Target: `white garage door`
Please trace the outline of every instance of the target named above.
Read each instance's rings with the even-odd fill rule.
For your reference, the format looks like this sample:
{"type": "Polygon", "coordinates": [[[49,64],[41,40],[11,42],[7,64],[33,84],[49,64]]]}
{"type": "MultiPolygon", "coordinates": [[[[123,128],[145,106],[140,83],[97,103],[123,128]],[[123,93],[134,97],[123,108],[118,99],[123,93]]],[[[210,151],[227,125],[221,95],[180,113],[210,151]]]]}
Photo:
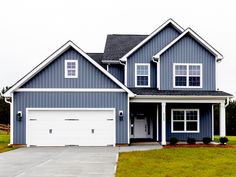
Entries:
{"type": "Polygon", "coordinates": [[[27,145],[48,146],[63,146],[68,145],[91,146],[100,146],[115,145],[115,115],[113,109],[105,110],[89,109],[91,110],[28,110],[27,119],[27,145]]]}

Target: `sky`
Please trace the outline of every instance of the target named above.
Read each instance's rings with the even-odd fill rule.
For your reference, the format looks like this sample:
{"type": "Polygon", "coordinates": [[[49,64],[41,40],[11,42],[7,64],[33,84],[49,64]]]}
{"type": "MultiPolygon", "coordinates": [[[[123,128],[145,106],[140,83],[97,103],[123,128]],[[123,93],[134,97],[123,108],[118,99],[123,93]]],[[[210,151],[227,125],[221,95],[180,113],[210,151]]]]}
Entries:
{"type": "Polygon", "coordinates": [[[219,64],[218,75],[218,85],[219,89],[236,95],[236,9],[236,3],[232,0],[223,1],[221,0],[166,0],[162,1],[156,0],[120,0],[116,1],[110,0],[22,0],[14,0],[6,1],[0,0],[0,59],[1,63],[0,72],[0,87],[9,86],[13,84],[56,50],[67,41],[71,40],[83,50],[87,52],[103,52],[107,34],[149,34],[170,18],[173,19],[185,29],[190,27],[215,48],[224,55],[223,61],[219,64]]]}

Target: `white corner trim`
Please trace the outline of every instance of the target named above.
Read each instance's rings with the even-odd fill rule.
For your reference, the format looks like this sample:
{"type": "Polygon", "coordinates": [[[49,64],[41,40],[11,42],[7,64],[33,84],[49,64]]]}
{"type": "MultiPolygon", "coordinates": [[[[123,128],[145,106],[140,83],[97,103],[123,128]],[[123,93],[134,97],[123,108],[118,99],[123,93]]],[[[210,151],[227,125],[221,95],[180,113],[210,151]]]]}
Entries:
{"type": "Polygon", "coordinates": [[[141,88],[146,87],[150,87],[150,63],[135,63],[135,87],[143,87],[141,88]],[[148,66],[148,75],[141,75],[144,76],[148,76],[148,85],[137,85],[137,75],[138,77],[137,72],[137,67],[139,66],[148,66]]]}
{"type": "Polygon", "coordinates": [[[126,92],[122,89],[118,89],[104,88],[20,88],[14,91],[17,92],[126,92]]]}
{"type": "Polygon", "coordinates": [[[72,47],[78,52],[86,59],[96,67],[109,78],[113,81],[119,86],[127,92],[130,97],[134,97],[136,95],[133,93],[117,79],[111,74],[108,72],[101,66],[90,57],[76,45],[71,41],[69,41],[61,47],[55,52],[46,59],[31,71],[27,74],[20,80],[13,85],[4,95],[4,97],[10,97],[10,93],[14,92],[14,91],[25,83],[34,76],[45,67],[70,47],[72,47]]]}
{"type": "Polygon", "coordinates": [[[14,136],[14,114],[13,116],[14,112],[14,108],[13,110],[14,106],[14,95],[15,94],[11,93],[11,97],[12,101],[10,105],[10,144],[13,144],[14,142],[14,138],[13,140],[14,136]]]}
{"type": "Polygon", "coordinates": [[[169,24],[172,24],[178,31],[182,33],[184,30],[183,28],[172,19],[169,19],[158,28],[154,31],[147,37],[131,50],[120,59],[120,60],[124,62],[127,61],[127,57],[128,57],[143,45],[158,33],[163,29],[169,24]]]}
{"type": "Polygon", "coordinates": [[[155,55],[154,56],[155,59],[160,59],[160,55],[164,53],[165,51],[171,47],[182,38],[187,34],[189,33],[190,35],[204,46],[212,53],[216,56],[216,60],[220,60],[224,58],[223,57],[222,54],[221,54],[209,44],[196,33],[190,28],[187,29],[181,34],[165,47],[161,50],[155,55]]]}
{"type": "Polygon", "coordinates": [[[67,78],[78,78],[78,60],[65,60],[64,63],[64,77],[67,78]],[[74,68],[75,72],[75,75],[73,76],[69,76],[68,73],[68,67],[67,66],[69,62],[74,62],[75,64],[75,70],[74,68]]]}
{"type": "Polygon", "coordinates": [[[200,110],[198,109],[191,109],[187,108],[189,109],[171,109],[171,133],[199,133],[200,131],[200,110]],[[173,120],[173,112],[176,111],[184,111],[184,120],[173,120]],[[173,123],[176,122],[184,122],[184,130],[182,131],[177,131],[173,130],[173,123]],[[197,120],[187,120],[186,117],[187,119],[186,112],[189,111],[197,111],[197,120]],[[187,130],[187,122],[197,122],[197,130],[195,131],[191,131],[187,130]]]}
{"type": "Polygon", "coordinates": [[[203,80],[203,76],[201,75],[203,75],[202,68],[202,63],[173,63],[173,88],[201,88],[204,86],[202,85],[203,81],[201,80],[203,80]],[[186,86],[176,86],[175,83],[175,76],[176,78],[175,71],[175,66],[178,65],[185,65],[187,68],[186,73],[187,71],[186,80],[186,86]],[[195,66],[193,65],[198,66],[200,66],[200,86],[189,86],[189,76],[190,78],[189,71],[189,66],[195,66]]]}

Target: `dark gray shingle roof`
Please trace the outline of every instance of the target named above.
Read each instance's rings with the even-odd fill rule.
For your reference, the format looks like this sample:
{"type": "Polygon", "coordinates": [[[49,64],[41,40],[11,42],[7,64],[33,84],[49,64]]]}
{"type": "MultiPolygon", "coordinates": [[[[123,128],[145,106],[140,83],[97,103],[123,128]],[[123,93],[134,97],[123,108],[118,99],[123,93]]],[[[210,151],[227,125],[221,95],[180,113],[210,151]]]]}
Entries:
{"type": "Polygon", "coordinates": [[[131,35],[127,34],[127,35],[114,34],[112,35],[107,35],[106,43],[104,51],[103,60],[103,61],[108,60],[112,60],[117,61],[123,56],[127,53],[137,45],[149,35],[131,35]]]}
{"type": "Polygon", "coordinates": [[[88,55],[99,64],[104,68],[106,68],[106,65],[102,63],[103,55],[103,53],[87,53],[87,55],[88,55]]]}
{"type": "Polygon", "coordinates": [[[159,90],[155,88],[129,88],[132,92],[138,95],[156,95],[165,96],[163,95],[172,96],[232,96],[231,94],[221,91],[201,91],[195,90],[197,91],[181,90],[159,90]]]}

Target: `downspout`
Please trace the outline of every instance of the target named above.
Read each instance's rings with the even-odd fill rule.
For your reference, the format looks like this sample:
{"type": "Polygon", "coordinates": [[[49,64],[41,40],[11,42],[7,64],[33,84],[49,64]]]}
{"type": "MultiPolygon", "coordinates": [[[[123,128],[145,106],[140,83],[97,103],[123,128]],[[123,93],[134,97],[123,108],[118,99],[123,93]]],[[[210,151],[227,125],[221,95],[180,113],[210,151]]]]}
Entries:
{"type": "Polygon", "coordinates": [[[124,66],[124,84],[127,88],[127,68],[125,67],[127,67],[126,63],[124,63],[120,60],[119,59],[120,64],[124,66]]]}
{"type": "Polygon", "coordinates": [[[230,99],[231,98],[227,97],[226,104],[225,103],[225,108],[229,105],[230,101],[230,99]]]}
{"type": "Polygon", "coordinates": [[[160,74],[159,69],[161,69],[157,66],[159,66],[159,62],[157,57],[156,59],[154,55],[152,58],[152,60],[155,64],[156,62],[156,69],[157,67],[156,73],[157,87],[157,89],[160,89],[160,82],[159,75],[160,74]],[[159,74],[157,73],[159,72],[159,74]]]}

